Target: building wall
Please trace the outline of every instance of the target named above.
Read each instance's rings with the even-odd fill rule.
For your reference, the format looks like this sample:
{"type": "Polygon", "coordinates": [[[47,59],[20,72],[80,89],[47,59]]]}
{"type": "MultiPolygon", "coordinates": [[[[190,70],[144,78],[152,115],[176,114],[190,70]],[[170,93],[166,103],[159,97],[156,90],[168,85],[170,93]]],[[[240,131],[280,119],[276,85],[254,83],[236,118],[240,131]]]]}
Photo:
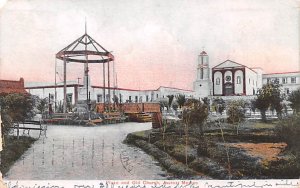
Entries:
{"type": "Polygon", "coordinates": [[[283,91],[284,93],[289,94],[293,91],[294,91],[300,88],[300,72],[288,72],[286,73],[279,73],[263,74],[262,76],[262,80],[263,84],[267,84],[267,83],[275,81],[282,85],[283,91]]]}
{"type": "Polygon", "coordinates": [[[242,71],[241,70],[237,70],[234,75],[235,91],[234,89],[235,93],[235,94],[240,95],[244,94],[243,93],[243,88],[244,84],[243,79],[244,81],[244,75],[242,71]]]}
{"type": "Polygon", "coordinates": [[[221,72],[219,71],[218,71],[214,73],[214,79],[213,83],[214,91],[214,95],[223,95],[223,77],[221,72]]]}
{"type": "MultiPolygon", "coordinates": [[[[167,96],[170,95],[178,96],[179,95],[184,95],[188,98],[193,98],[193,91],[189,90],[185,90],[177,88],[165,87],[161,87],[156,90],[138,90],[118,88],[119,89],[110,89],[110,101],[112,104],[114,93],[118,98],[119,102],[123,103],[130,102],[138,103],[139,102],[157,102],[161,100],[168,100],[167,96]]],[[[45,98],[50,96],[51,103],[55,104],[55,88],[53,85],[41,86],[43,85],[34,86],[34,84],[30,84],[30,87],[27,87],[26,90],[33,95],[35,95],[41,98],[45,98]]],[[[103,92],[103,88],[95,86],[93,86],[89,89],[90,97],[91,101],[95,101],[100,103],[104,102],[103,92]]],[[[67,88],[67,96],[71,101],[72,105],[76,103],[76,96],[80,90],[78,87],[83,87],[76,84],[70,84],[67,88]]],[[[56,87],[56,95],[57,97],[56,104],[63,103],[64,96],[63,92],[63,88],[61,85],[56,87]]],[[[108,90],[106,87],[105,91],[106,97],[106,102],[108,102],[108,90]]],[[[83,100],[87,100],[85,96],[83,100]]],[[[85,94],[86,97],[86,91],[85,94]]]]}
{"type": "Polygon", "coordinates": [[[0,93],[24,93],[26,92],[24,88],[24,79],[22,78],[21,77],[19,81],[7,80],[0,80],[0,93]]]}
{"type": "Polygon", "coordinates": [[[255,95],[257,93],[258,87],[257,88],[258,83],[257,80],[258,76],[256,72],[251,69],[250,69],[246,67],[245,70],[246,77],[245,81],[246,87],[246,95],[255,95]]]}

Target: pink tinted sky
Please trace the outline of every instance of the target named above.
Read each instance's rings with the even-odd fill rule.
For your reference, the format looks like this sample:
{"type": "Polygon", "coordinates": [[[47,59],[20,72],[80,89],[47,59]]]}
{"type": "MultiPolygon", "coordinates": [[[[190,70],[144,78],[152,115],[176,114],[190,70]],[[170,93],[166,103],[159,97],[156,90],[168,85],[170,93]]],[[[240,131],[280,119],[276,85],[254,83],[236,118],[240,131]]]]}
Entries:
{"type": "MultiPolygon", "coordinates": [[[[161,85],[191,89],[195,76],[197,56],[204,47],[210,57],[210,63],[211,67],[229,59],[251,67],[262,67],[266,73],[299,70],[299,11],[298,6],[300,1],[292,0],[198,0],[164,0],[134,0],[130,1],[116,0],[63,0],[9,0],[0,9],[0,79],[8,79],[17,80],[23,76],[25,81],[54,82],[55,54],[84,33],[84,21],[86,17],[88,24],[88,32],[92,37],[115,55],[116,59],[116,69],[119,87],[139,89],[154,89],[161,85]]],[[[68,80],[75,80],[83,74],[82,66],[73,64],[68,67],[68,80]]],[[[91,67],[92,83],[100,86],[101,80],[99,76],[101,69],[97,67],[91,67]]],[[[0,0],[0,6],[4,1],[0,0]]]]}

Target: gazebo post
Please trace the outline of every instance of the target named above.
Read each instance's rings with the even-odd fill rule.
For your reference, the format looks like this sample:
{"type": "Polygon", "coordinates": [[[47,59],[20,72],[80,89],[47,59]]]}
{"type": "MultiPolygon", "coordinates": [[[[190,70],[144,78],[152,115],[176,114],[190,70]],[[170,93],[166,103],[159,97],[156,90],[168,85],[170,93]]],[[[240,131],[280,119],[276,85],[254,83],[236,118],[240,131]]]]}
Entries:
{"type": "Polygon", "coordinates": [[[63,108],[63,113],[66,113],[67,111],[66,112],[67,108],[66,110],[67,106],[67,94],[66,79],[66,62],[65,57],[63,61],[64,61],[64,93],[63,108]]]}
{"type": "Polygon", "coordinates": [[[104,110],[105,112],[106,102],[106,90],[105,92],[106,87],[105,89],[106,85],[105,72],[105,63],[103,63],[103,98],[104,110]]]}
{"type": "Polygon", "coordinates": [[[110,102],[111,98],[110,85],[110,66],[108,62],[108,109],[110,113],[111,109],[111,100],[110,102]]]}

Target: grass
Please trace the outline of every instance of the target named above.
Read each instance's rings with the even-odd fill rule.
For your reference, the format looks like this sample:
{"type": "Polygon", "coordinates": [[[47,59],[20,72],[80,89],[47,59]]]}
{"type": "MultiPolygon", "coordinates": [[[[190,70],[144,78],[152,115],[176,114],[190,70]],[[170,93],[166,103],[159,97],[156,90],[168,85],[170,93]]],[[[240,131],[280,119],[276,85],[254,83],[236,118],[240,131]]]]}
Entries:
{"type": "Polygon", "coordinates": [[[21,136],[19,139],[19,141],[16,137],[12,136],[5,136],[4,138],[4,142],[5,144],[2,151],[1,152],[1,163],[0,168],[3,175],[4,175],[8,172],[10,168],[23,154],[28,148],[30,148],[33,142],[37,140],[36,139],[29,137],[25,137],[21,136]]]}
{"type": "Polygon", "coordinates": [[[253,128],[256,129],[274,129],[276,127],[276,123],[274,122],[270,123],[256,122],[255,124],[254,122],[253,128]]]}

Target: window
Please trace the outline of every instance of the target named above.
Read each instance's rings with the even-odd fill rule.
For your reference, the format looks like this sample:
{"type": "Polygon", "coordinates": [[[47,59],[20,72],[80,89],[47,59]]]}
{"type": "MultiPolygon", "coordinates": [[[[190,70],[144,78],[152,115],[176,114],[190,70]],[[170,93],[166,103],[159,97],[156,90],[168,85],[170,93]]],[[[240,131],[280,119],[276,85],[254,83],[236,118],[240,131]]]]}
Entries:
{"type": "Polygon", "coordinates": [[[149,96],[147,94],[146,96],[146,102],[150,101],[149,100],[149,96]]]}
{"type": "Polygon", "coordinates": [[[68,93],[67,96],[67,103],[72,103],[72,93],[68,93]]]}
{"type": "Polygon", "coordinates": [[[284,89],[286,94],[289,94],[290,93],[289,88],[286,88],[284,89]]]}
{"type": "Polygon", "coordinates": [[[102,94],[98,94],[97,97],[97,102],[100,102],[98,103],[102,102],[102,94]]]}
{"type": "Polygon", "coordinates": [[[52,100],[53,102],[54,98],[54,94],[49,94],[50,100],[52,100]]]}
{"type": "Polygon", "coordinates": [[[217,78],[216,81],[216,85],[220,85],[220,78],[217,78]]]}
{"type": "Polygon", "coordinates": [[[268,84],[272,81],[271,80],[270,78],[267,78],[267,82],[268,84]]]}
{"type": "Polygon", "coordinates": [[[296,77],[291,77],[291,83],[296,83],[296,77]]]}
{"type": "Polygon", "coordinates": [[[249,85],[251,82],[250,77],[249,79],[249,85]]]}
{"type": "Polygon", "coordinates": [[[282,83],[285,84],[287,83],[287,78],[282,78],[282,83]]]}
{"type": "Polygon", "coordinates": [[[157,94],[156,97],[157,98],[160,96],[157,94]]]}
{"type": "Polygon", "coordinates": [[[123,98],[121,94],[119,94],[119,102],[122,103],[123,102],[123,98]]]}
{"type": "Polygon", "coordinates": [[[274,81],[275,84],[279,84],[279,78],[275,78],[274,81]]]}
{"type": "Polygon", "coordinates": [[[138,96],[135,96],[135,101],[137,104],[138,100],[138,96]]]}
{"type": "Polygon", "coordinates": [[[106,102],[109,102],[110,100],[110,95],[108,94],[106,94],[106,99],[105,97],[106,102]]]}
{"type": "Polygon", "coordinates": [[[49,92],[49,99],[48,99],[50,103],[53,103],[54,101],[54,94],[50,94],[49,92]]]}
{"type": "Polygon", "coordinates": [[[241,76],[237,76],[237,84],[241,84],[241,76]]]}
{"type": "Polygon", "coordinates": [[[231,76],[226,76],[225,79],[228,83],[229,82],[231,81],[231,76]]]}
{"type": "Polygon", "coordinates": [[[129,102],[133,101],[132,100],[131,96],[129,96],[129,102]]]}

